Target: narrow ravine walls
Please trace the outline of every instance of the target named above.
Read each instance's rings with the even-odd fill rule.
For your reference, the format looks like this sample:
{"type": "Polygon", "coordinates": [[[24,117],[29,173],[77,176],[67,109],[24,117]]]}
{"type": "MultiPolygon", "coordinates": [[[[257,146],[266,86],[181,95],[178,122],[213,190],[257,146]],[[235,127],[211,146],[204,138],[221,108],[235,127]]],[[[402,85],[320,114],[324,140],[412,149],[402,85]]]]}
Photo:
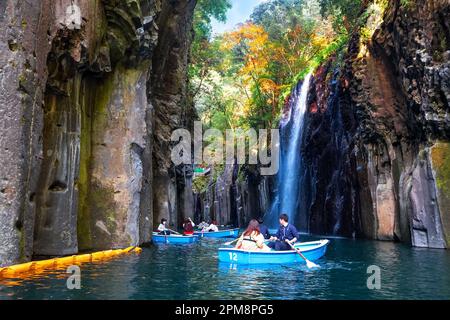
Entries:
{"type": "Polygon", "coordinates": [[[311,204],[310,218],[311,232],[315,233],[362,237],[381,240],[397,240],[421,247],[448,248],[448,198],[444,186],[450,183],[445,177],[449,133],[449,58],[450,50],[448,21],[450,16],[450,7],[447,1],[412,1],[407,5],[399,1],[390,1],[384,17],[384,23],[376,30],[372,39],[363,42],[357,33],[351,41],[342,71],[335,69],[333,59],[324,65],[316,74],[314,91],[310,94],[311,103],[308,134],[303,151],[308,160],[312,178],[310,184],[316,191],[311,204]],[[436,152],[440,154],[440,158],[431,156],[436,152]]]}
{"type": "MultiPolygon", "coordinates": [[[[162,218],[169,218],[172,227],[179,226],[183,217],[217,219],[219,223],[244,226],[249,219],[266,213],[276,191],[273,177],[261,177],[256,168],[246,168],[243,172],[230,165],[202,194],[191,194],[193,170],[188,166],[174,167],[170,160],[171,132],[179,128],[192,129],[196,114],[187,92],[187,73],[195,0],[39,0],[24,2],[6,0],[0,2],[0,77],[0,266],[31,260],[35,255],[64,255],[86,250],[107,249],[145,243],[150,240],[152,226],[162,218]]],[[[315,72],[309,93],[306,126],[301,152],[304,159],[310,194],[299,222],[307,220],[309,232],[384,240],[396,240],[423,247],[444,248],[450,245],[449,161],[450,145],[449,101],[450,97],[450,7],[447,0],[411,1],[390,0],[381,23],[369,39],[362,39],[359,31],[353,34],[344,56],[333,57],[315,72]]]]}
{"type": "MultiPolygon", "coordinates": [[[[358,29],[353,34],[345,51],[333,56],[315,71],[308,97],[308,109],[301,150],[306,180],[300,187],[309,191],[298,211],[294,214],[297,227],[314,234],[404,242],[418,247],[449,248],[449,169],[450,49],[450,4],[446,0],[422,1],[410,1],[390,0],[379,25],[373,26],[374,19],[368,19],[366,27],[374,33],[369,39],[358,29]]],[[[229,198],[237,198],[240,226],[251,218],[267,213],[267,207],[254,205],[263,202],[270,203],[276,191],[272,183],[267,189],[261,181],[251,181],[252,174],[246,173],[244,183],[230,179],[230,175],[226,169],[215,184],[210,184],[207,191],[197,196],[197,214],[218,219],[223,223],[228,223],[222,216],[225,207],[226,217],[235,212],[226,205],[229,198]],[[218,202],[222,211],[214,207],[218,202]]]]}
{"type": "MultiPolygon", "coordinates": [[[[105,249],[141,244],[150,241],[153,222],[153,192],[160,191],[160,185],[174,183],[174,199],[170,206],[178,207],[177,182],[170,179],[170,166],[159,162],[154,166],[154,159],[168,159],[169,146],[160,143],[173,128],[188,126],[185,114],[196,115],[183,107],[186,96],[186,70],[193,10],[197,1],[124,0],[87,1],[43,1],[29,3],[10,1],[2,2],[0,22],[7,26],[1,32],[1,131],[2,161],[0,195],[0,266],[31,259],[33,255],[68,255],[84,250],[105,249]],[[159,173],[154,180],[154,171],[159,173]]],[[[156,206],[155,217],[167,214],[156,206]]]]}
{"type": "Polygon", "coordinates": [[[192,131],[196,113],[193,105],[187,100],[187,78],[188,56],[192,34],[191,30],[194,10],[196,4],[196,0],[186,1],[163,1],[161,13],[158,22],[160,36],[158,46],[155,51],[152,78],[152,83],[150,95],[154,109],[155,130],[154,135],[154,151],[153,155],[154,163],[154,221],[156,225],[162,217],[169,219],[171,226],[178,226],[182,216],[193,216],[193,208],[192,188],[190,188],[192,169],[186,168],[175,168],[171,160],[171,137],[173,130],[180,128],[190,128],[192,131]]]}

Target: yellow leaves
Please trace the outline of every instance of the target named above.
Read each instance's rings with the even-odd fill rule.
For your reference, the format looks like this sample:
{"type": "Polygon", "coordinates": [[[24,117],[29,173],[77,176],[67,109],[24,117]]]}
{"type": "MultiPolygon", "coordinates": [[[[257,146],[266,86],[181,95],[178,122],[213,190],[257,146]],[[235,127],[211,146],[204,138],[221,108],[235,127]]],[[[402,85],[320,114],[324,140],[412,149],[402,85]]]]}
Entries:
{"type": "Polygon", "coordinates": [[[224,42],[222,48],[229,51],[238,48],[244,56],[245,63],[240,72],[243,76],[260,72],[267,68],[269,62],[267,53],[267,49],[269,37],[262,26],[256,25],[250,22],[241,25],[235,30],[224,35],[224,42]]]}
{"type": "Polygon", "coordinates": [[[227,33],[224,38],[225,42],[229,42],[236,45],[240,43],[245,40],[248,42],[249,48],[251,52],[257,52],[261,50],[263,46],[267,43],[268,39],[268,35],[262,26],[256,25],[250,22],[245,23],[241,25],[234,31],[227,33]]]}
{"type": "Polygon", "coordinates": [[[265,78],[261,78],[263,79],[260,79],[260,82],[262,90],[268,92],[272,91],[279,90],[280,86],[273,81],[273,80],[265,78]]]}
{"type": "Polygon", "coordinates": [[[329,43],[329,38],[315,34],[312,38],[311,41],[312,45],[321,49],[325,48],[329,43]]]}
{"type": "Polygon", "coordinates": [[[219,62],[215,67],[221,79],[217,80],[211,80],[220,90],[220,97],[216,99],[210,99],[213,105],[209,110],[219,110],[231,125],[241,125],[245,123],[254,125],[255,121],[263,122],[270,126],[279,111],[279,105],[283,103],[283,98],[297,76],[315,64],[331,45],[336,37],[332,22],[318,18],[314,22],[304,19],[299,19],[287,24],[285,28],[278,28],[277,24],[265,24],[267,31],[263,26],[248,22],[237,26],[235,30],[224,34],[217,38],[215,57],[219,62]]]}

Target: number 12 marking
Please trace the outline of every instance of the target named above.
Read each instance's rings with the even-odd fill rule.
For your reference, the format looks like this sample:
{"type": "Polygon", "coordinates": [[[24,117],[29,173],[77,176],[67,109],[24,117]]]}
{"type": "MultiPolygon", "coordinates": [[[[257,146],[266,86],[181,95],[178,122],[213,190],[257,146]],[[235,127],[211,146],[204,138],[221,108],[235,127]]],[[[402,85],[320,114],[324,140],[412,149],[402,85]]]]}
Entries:
{"type": "Polygon", "coordinates": [[[230,260],[234,261],[238,261],[238,258],[236,253],[231,252],[229,253],[230,259],[230,260]]]}

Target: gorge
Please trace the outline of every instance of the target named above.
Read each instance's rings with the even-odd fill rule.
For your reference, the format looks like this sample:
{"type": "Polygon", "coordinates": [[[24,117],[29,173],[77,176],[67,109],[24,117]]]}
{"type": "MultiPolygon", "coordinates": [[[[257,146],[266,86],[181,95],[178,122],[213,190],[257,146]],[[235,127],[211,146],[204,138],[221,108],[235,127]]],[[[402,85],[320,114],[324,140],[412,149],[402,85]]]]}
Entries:
{"type": "MultiPolygon", "coordinates": [[[[276,195],[285,184],[278,185],[277,177],[260,175],[258,166],[225,165],[220,172],[214,167],[203,190],[193,192],[194,167],[185,165],[174,166],[170,159],[172,131],[181,127],[192,132],[198,114],[188,90],[188,72],[196,0],[37,0],[30,2],[7,0],[0,2],[0,22],[4,27],[0,35],[0,161],[0,266],[24,262],[40,256],[56,256],[149,243],[153,226],[162,218],[168,218],[172,226],[179,227],[184,218],[214,219],[221,223],[244,227],[248,220],[270,212],[276,195]]],[[[450,241],[450,3],[446,0],[388,0],[380,22],[367,17],[363,25],[352,32],[343,52],[331,54],[314,71],[304,95],[305,111],[301,126],[294,126],[299,141],[292,154],[295,164],[301,158],[302,179],[293,184],[292,194],[308,191],[299,198],[289,197],[294,223],[307,233],[404,242],[416,247],[449,248],[450,241]],[[368,37],[363,31],[365,27],[374,30],[368,37]]],[[[286,111],[297,102],[295,90],[287,100],[286,111]]],[[[371,7],[372,1],[363,1],[365,8],[371,7]]]]}
{"type": "MultiPolygon", "coordinates": [[[[291,197],[298,192],[287,184],[282,175],[296,176],[295,167],[280,173],[278,178],[259,176],[256,170],[250,168],[245,181],[236,181],[231,168],[225,171],[215,185],[202,197],[207,211],[214,206],[212,198],[217,198],[215,212],[222,212],[217,208],[228,208],[222,223],[235,212],[245,219],[265,215],[268,224],[275,227],[277,214],[284,210],[293,210],[294,222],[301,230],[309,233],[405,242],[418,247],[447,248],[449,244],[449,132],[449,24],[449,3],[445,1],[412,1],[407,5],[400,1],[389,1],[382,21],[377,25],[369,18],[365,25],[375,29],[372,37],[364,39],[361,31],[352,34],[346,54],[332,56],[316,69],[308,95],[308,103],[300,150],[295,161],[302,171],[295,187],[300,189],[297,197],[291,197]],[[283,187],[290,190],[289,197],[282,203],[295,202],[290,208],[276,208],[279,204],[278,194],[283,193],[283,187]],[[240,200],[237,210],[228,204],[235,199],[240,200]]],[[[295,88],[287,109],[298,103],[295,88]]],[[[285,141],[281,148],[288,145],[285,141]]]]}

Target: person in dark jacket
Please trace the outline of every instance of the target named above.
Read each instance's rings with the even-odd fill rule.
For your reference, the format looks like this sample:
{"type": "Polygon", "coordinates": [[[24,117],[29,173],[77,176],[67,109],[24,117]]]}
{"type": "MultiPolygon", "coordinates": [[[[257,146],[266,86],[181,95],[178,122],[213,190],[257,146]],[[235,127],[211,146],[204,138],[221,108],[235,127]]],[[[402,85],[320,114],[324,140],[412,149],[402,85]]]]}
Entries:
{"type": "Polygon", "coordinates": [[[271,242],[267,245],[271,248],[277,251],[284,251],[293,249],[289,244],[293,244],[297,241],[298,233],[297,229],[293,225],[288,223],[288,216],[285,214],[281,214],[279,218],[280,227],[279,228],[276,235],[274,237],[270,237],[271,242]]]}
{"type": "Polygon", "coordinates": [[[269,239],[270,238],[270,234],[268,229],[266,225],[263,224],[263,218],[260,217],[258,220],[260,232],[264,237],[265,239],[269,239]]]}

